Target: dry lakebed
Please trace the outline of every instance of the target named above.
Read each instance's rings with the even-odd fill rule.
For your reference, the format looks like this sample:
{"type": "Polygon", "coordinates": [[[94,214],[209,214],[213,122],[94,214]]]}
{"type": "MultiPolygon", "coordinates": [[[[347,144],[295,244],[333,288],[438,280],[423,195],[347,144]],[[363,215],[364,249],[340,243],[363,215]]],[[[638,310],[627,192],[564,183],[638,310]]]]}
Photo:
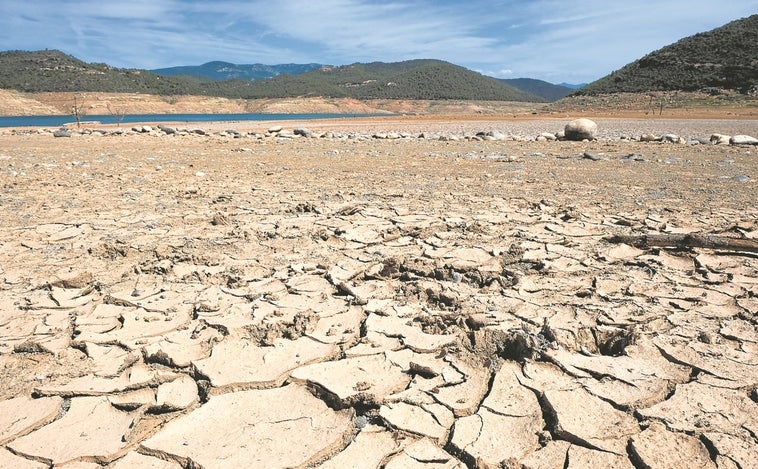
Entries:
{"type": "Polygon", "coordinates": [[[568,119],[408,119],[388,118],[294,122],[88,126],[53,135],[54,129],[3,129],[0,141],[0,468],[248,468],[252,467],[395,468],[758,468],[758,146],[709,143],[712,134],[758,136],[756,120],[600,119],[597,141],[553,141],[540,134],[562,130],[568,119]],[[723,243],[697,244],[703,236],[723,243]],[[662,138],[639,142],[644,133],[662,138]]]}

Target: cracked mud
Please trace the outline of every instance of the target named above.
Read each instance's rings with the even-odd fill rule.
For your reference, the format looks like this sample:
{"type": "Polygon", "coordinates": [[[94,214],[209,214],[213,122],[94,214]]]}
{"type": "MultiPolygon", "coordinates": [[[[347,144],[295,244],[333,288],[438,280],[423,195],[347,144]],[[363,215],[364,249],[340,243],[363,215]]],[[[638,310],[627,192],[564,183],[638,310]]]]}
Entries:
{"type": "MultiPolygon", "coordinates": [[[[408,137],[390,121],[375,123],[384,136],[349,132],[351,123],[313,122],[311,137],[241,134],[237,132],[132,132],[55,139],[50,133],[18,132],[0,134],[0,291],[0,467],[224,468],[229,467],[419,468],[758,467],[758,257],[754,253],[702,248],[641,247],[607,241],[613,235],[706,233],[758,242],[758,150],[754,147],[633,142],[607,136],[591,143],[408,137]]],[[[439,135],[507,129],[504,123],[480,121],[436,124],[439,135]]],[[[709,137],[696,128],[688,138],[709,137]]]]}

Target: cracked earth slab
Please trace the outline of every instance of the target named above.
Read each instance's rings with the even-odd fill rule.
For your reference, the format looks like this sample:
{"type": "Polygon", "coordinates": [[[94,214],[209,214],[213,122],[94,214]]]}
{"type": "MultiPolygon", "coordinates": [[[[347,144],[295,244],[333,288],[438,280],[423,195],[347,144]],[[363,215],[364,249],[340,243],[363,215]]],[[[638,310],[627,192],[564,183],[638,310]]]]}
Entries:
{"type": "Polygon", "coordinates": [[[0,135],[0,218],[0,467],[248,467],[252,465],[346,467],[660,467],[753,467],[758,453],[758,327],[758,263],[754,254],[698,248],[647,248],[606,242],[607,235],[712,233],[747,240],[758,240],[753,187],[757,163],[751,147],[659,144],[612,140],[585,142],[488,141],[472,139],[378,138],[346,132],[317,138],[234,137],[232,133],[178,136],[126,134],[59,139],[43,134],[0,135]],[[587,150],[609,156],[597,162],[575,156],[587,150]],[[623,157],[631,153],[645,156],[633,162],[623,157]]]}

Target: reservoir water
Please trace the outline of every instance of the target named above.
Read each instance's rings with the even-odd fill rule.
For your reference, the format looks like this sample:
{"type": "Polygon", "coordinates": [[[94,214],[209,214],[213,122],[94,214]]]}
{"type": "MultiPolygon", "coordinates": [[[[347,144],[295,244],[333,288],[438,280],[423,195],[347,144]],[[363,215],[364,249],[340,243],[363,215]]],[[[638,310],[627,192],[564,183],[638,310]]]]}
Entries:
{"type": "MultiPolygon", "coordinates": [[[[367,117],[375,116],[375,114],[270,114],[254,113],[256,114],[240,113],[238,114],[142,114],[124,115],[120,122],[122,124],[171,122],[176,123],[223,122],[286,120],[304,120],[338,118],[367,117]]],[[[56,115],[54,116],[0,116],[0,127],[55,127],[75,123],[74,117],[67,115],[56,115]]],[[[103,124],[117,124],[116,118],[111,115],[87,115],[81,117],[82,123],[91,122],[97,122],[103,124]]]]}

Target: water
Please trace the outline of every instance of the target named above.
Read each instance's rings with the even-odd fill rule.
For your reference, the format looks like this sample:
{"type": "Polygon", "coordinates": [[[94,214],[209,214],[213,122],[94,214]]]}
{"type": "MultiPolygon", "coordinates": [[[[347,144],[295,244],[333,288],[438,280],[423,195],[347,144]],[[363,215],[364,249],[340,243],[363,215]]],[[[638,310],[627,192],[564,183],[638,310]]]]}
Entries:
{"type": "MultiPolygon", "coordinates": [[[[252,121],[289,120],[305,120],[335,118],[368,117],[376,116],[373,114],[259,114],[239,113],[241,114],[142,114],[124,115],[120,124],[171,122],[193,123],[202,122],[229,122],[252,121]]],[[[0,116],[0,127],[55,127],[76,122],[71,115],[58,115],[56,116],[0,116]]],[[[86,115],[81,118],[82,123],[89,122],[96,122],[104,124],[117,124],[116,118],[111,115],[86,115]]]]}

